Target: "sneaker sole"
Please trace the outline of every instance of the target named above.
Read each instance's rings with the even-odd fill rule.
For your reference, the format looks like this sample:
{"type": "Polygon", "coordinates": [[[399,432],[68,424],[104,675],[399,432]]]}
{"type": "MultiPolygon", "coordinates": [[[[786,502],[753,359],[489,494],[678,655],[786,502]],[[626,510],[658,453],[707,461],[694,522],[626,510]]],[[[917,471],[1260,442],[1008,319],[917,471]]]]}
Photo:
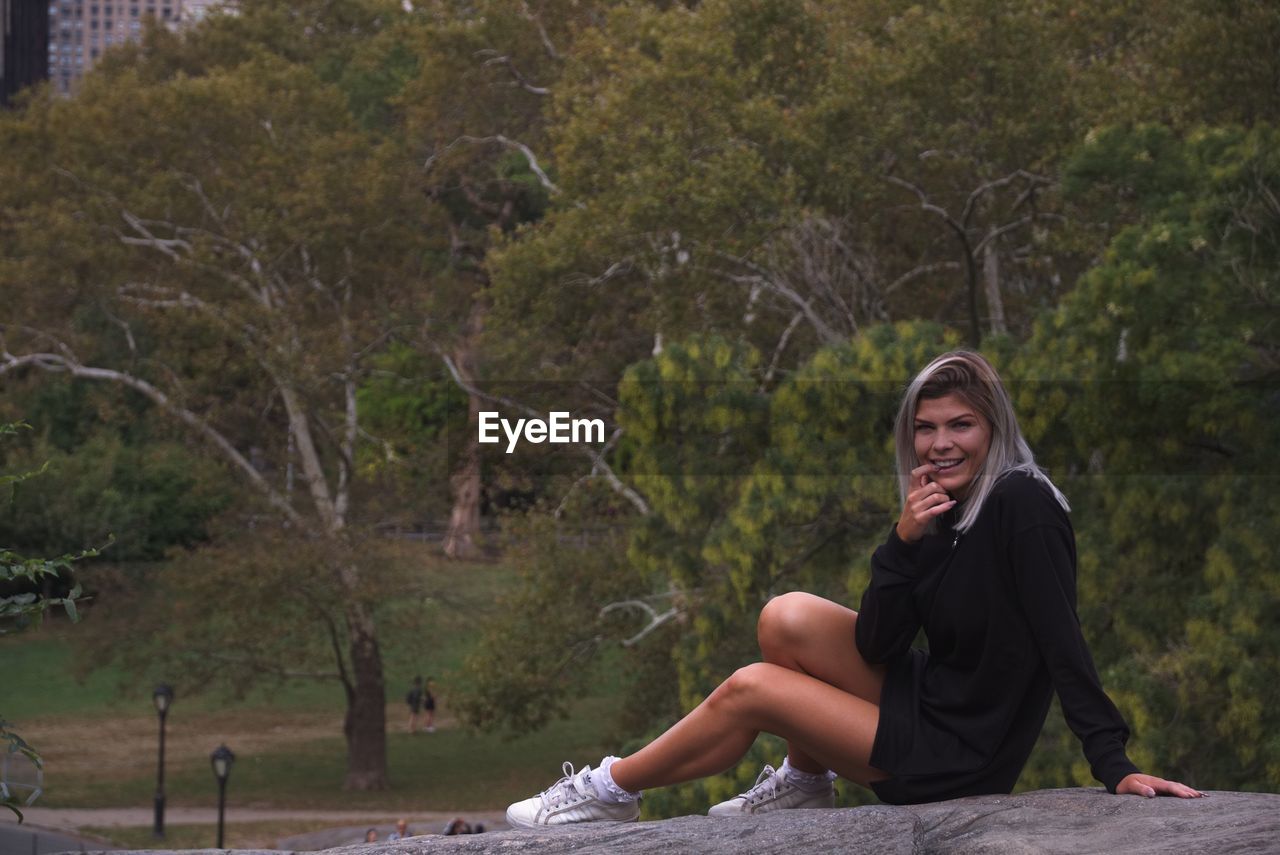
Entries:
{"type": "Polygon", "coordinates": [[[549,829],[589,824],[594,825],[609,825],[639,822],[639,816],[623,819],[605,819],[549,824],[528,822],[513,816],[509,811],[506,815],[507,824],[513,829],[549,829]]]}

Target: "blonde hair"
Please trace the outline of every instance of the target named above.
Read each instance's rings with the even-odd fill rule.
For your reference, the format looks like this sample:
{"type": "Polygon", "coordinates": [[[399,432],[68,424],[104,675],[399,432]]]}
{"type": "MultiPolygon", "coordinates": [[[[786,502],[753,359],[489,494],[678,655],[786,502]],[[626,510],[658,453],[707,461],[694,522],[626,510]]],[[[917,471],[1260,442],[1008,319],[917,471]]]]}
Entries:
{"type": "Polygon", "coordinates": [[[1033,453],[1021,433],[1010,398],[996,371],[984,357],[974,351],[958,350],[946,353],[934,359],[914,379],[907,388],[896,418],[894,431],[901,503],[905,505],[908,494],[913,489],[910,472],[922,463],[915,453],[914,426],[919,402],[954,394],[987,420],[991,430],[990,446],[986,459],[974,477],[956,529],[964,533],[972,526],[997,480],[1010,472],[1023,472],[1043,482],[1066,511],[1071,511],[1065,496],[1035,462],[1033,453]]]}

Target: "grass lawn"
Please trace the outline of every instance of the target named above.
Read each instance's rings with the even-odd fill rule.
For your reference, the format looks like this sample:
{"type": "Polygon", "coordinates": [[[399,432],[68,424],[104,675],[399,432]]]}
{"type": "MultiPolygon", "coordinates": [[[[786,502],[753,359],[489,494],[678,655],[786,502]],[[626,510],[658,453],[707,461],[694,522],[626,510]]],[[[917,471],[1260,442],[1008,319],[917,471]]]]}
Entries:
{"type": "MultiPolygon", "coordinates": [[[[435,734],[391,732],[388,738],[389,791],[365,793],[345,792],[340,788],[345,768],[345,747],[338,718],[327,723],[294,715],[278,719],[314,738],[299,740],[278,732],[269,711],[194,716],[190,724],[168,735],[165,794],[174,806],[208,806],[216,800],[216,789],[208,758],[209,751],[224,740],[237,754],[228,787],[228,805],[260,808],[450,811],[495,808],[545,787],[560,776],[560,762],[595,763],[605,751],[607,698],[582,702],[572,720],[557,722],[534,734],[510,742],[499,735],[477,735],[452,727],[447,717],[435,734]]],[[[94,745],[92,721],[76,720],[70,723],[90,735],[79,745],[60,745],[58,726],[33,723],[23,734],[46,753],[45,795],[38,801],[41,807],[106,807],[150,804],[155,789],[155,722],[132,718],[123,722],[133,733],[109,736],[94,745]]]]}
{"type": "MultiPolygon", "coordinates": [[[[346,748],[341,732],[343,708],[340,689],[334,684],[300,683],[251,692],[243,702],[231,702],[212,693],[176,698],[168,718],[166,745],[166,793],[170,805],[208,806],[217,799],[208,754],[223,741],[237,753],[228,788],[228,806],[362,810],[489,810],[544,788],[560,775],[560,762],[595,763],[604,752],[612,717],[608,712],[617,681],[605,679],[598,687],[601,696],[581,699],[570,720],[557,722],[537,733],[511,741],[500,735],[476,735],[457,727],[447,704],[452,674],[476,639],[476,618],[494,609],[494,592],[514,576],[509,569],[490,565],[446,565],[432,568],[448,598],[422,647],[430,656],[386,648],[389,790],[377,793],[342,792],[346,748]],[[437,733],[408,735],[403,696],[415,672],[436,674],[441,702],[437,733]]],[[[157,724],[149,689],[111,667],[94,672],[81,684],[71,677],[77,627],[50,621],[38,632],[0,639],[0,715],[45,756],[44,807],[150,806],[156,779],[157,724]]]]}

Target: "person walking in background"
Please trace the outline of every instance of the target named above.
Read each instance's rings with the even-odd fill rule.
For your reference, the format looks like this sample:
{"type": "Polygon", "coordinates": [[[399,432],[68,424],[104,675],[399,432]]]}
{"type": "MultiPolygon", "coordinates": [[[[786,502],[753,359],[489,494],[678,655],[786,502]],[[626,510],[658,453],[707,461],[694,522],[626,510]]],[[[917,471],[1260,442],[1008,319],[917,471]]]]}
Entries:
{"type": "Polygon", "coordinates": [[[428,733],[435,733],[435,721],[436,699],[434,693],[434,681],[432,677],[428,676],[426,682],[423,697],[423,708],[425,712],[425,728],[428,733]]]}
{"type": "Polygon", "coordinates": [[[408,827],[406,819],[402,818],[397,821],[395,830],[388,835],[387,840],[394,841],[404,839],[413,836],[408,827]]]}
{"type": "Polygon", "coordinates": [[[417,733],[419,717],[422,710],[424,690],[422,676],[415,676],[410,689],[406,696],[405,701],[409,708],[409,733],[417,733]]]}
{"type": "Polygon", "coordinates": [[[871,578],[858,611],[804,592],[785,593],[765,603],[756,629],[763,660],[737,670],[690,713],[647,746],[624,758],[607,756],[595,770],[564,764],[564,777],[542,793],[509,806],[506,819],[515,828],[594,821],[621,822],[638,820],[640,791],[721,773],[740,761],[762,731],[787,739],[787,755],[779,770],[767,765],[751,790],[709,809],[712,815],[733,817],[789,808],[833,807],[836,774],[872,789],[884,803],[909,804],[1011,792],[1042,730],[1055,689],[1068,725],[1080,740],[1093,774],[1113,794],[1194,798],[1204,794],[1184,785],[1140,772],[1124,751],[1130,730],[1100,683],[1076,611],[1076,552],[1067,499],[1038,465],[1021,432],[1008,394],[993,367],[978,353],[957,350],[934,359],[907,387],[894,429],[901,508],[899,518],[871,559],[871,578]],[[930,643],[928,652],[910,646],[921,628],[930,643]]]}
{"type": "Polygon", "coordinates": [[[364,841],[367,843],[376,842],[378,841],[378,834],[376,828],[371,827],[366,830],[364,841]]]}

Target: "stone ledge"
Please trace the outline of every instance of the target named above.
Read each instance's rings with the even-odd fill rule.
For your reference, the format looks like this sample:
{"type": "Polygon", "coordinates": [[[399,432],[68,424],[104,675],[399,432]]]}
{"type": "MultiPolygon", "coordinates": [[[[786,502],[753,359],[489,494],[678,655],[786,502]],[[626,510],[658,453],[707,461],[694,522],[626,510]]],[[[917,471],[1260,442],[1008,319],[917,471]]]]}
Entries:
{"type": "Polygon", "coordinates": [[[1280,853],[1280,794],[1215,792],[1203,799],[1117,797],[1098,789],[1059,789],[1029,792],[1013,796],[983,796],[909,807],[874,806],[831,810],[800,810],[734,819],[693,816],[618,826],[579,826],[543,831],[507,831],[456,837],[422,836],[392,843],[354,845],[327,850],[328,855],[437,855],[441,853],[633,853],[639,855],[662,853],[961,853],[1000,855],[1035,852],[1080,855],[1087,853],[1280,853]]]}

